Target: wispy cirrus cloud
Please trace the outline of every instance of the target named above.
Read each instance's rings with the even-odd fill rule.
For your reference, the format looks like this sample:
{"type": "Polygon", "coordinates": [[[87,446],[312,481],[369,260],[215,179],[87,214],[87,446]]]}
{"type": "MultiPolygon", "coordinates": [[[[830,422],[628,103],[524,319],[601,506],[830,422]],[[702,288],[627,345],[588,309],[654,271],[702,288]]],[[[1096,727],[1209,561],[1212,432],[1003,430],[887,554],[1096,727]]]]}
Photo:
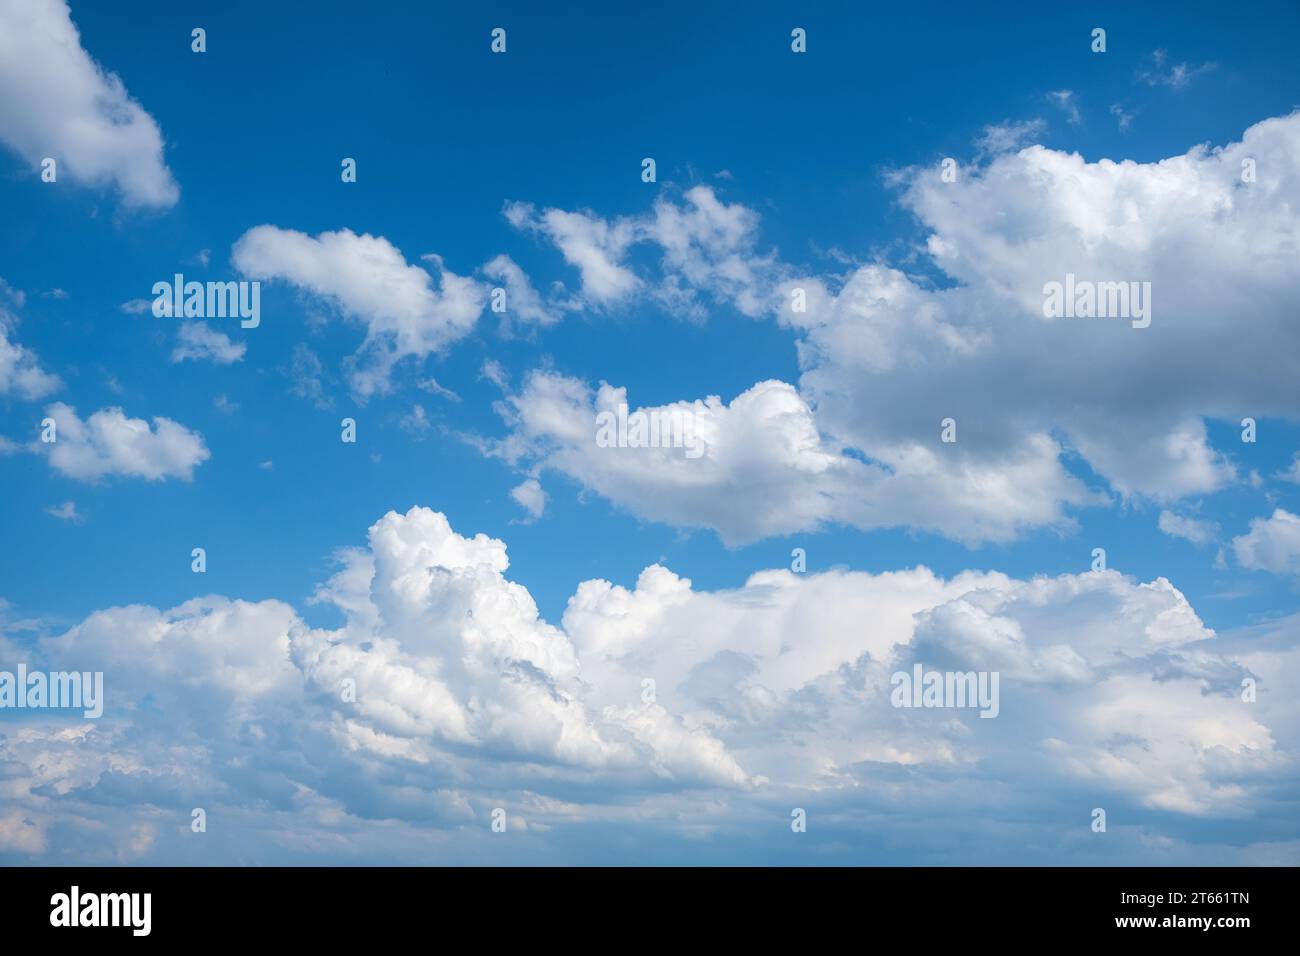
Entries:
{"type": "Polygon", "coordinates": [[[1216,63],[1208,62],[1194,65],[1187,62],[1171,63],[1166,51],[1157,48],[1150,56],[1151,66],[1138,72],[1138,79],[1147,86],[1164,87],[1177,91],[1185,89],[1197,77],[1213,71],[1216,67],[1216,63]]]}

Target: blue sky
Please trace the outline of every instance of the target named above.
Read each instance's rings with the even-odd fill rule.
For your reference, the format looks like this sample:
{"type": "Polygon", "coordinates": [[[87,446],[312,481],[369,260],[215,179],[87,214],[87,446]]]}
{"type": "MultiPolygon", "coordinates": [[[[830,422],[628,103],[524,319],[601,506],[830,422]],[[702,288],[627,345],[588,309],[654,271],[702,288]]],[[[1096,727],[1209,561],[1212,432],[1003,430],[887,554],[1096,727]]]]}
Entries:
{"type": "MultiPolygon", "coordinates": [[[[161,150],[109,123],[99,146],[76,146],[58,115],[102,91],[82,74],[53,74],[35,91],[19,83],[21,39],[0,79],[1,280],[5,339],[57,386],[0,381],[3,650],[53,660],[104,659],[110,685],[138,636],[91,640],[88,616],[133,604],[164,610],[204,596],[292,608],[288,655],[310,685],[303,630],[416,653],[416,638],[371,633],[335,576],[349,547],[401,563],[367,528],[416,506],[444,514],[453,535],[504,541],[513,581],[578,649],[605,647],[599,624],[565,616],[584,580],[629,589],[656,563],[691,583],[700,604],[752,605],[751,574],[789,567],[794,547],[828,586],[923,566],[948,583],[965,572],[1057,581],[1059,620],[1017,622],[1070,646],[1076,593],[1098,546],[1123,577],[1105,597],[1127,613],[1161,577],[1241,673],[1295,674],[1293,654],[1258,649],[1294,642],[1300,560],[1296,337],[1297,49],[1300,27],[1294,4],[1264,4],[1231,18],[1210,5],[976,8],[944,3],[865,11],[858,6],[692,5],[545,13],[524,5],[388,7],[134,4],[135,13],[72,2],[83,55],[115,75],[161,136],[161,150]],[[634,409],[719,396],[723,407],[772,380],[778,430],[808,422],[829,471],[799,471],[734,413],[729,459],[690,488],[663,461],[611,472],[564,435],[602,383],[624,388],[634,409]],[[326,263],[306,279],[291,240],[342,231],[381,238],[397,265],[429,273],[435,307],[397,320],[436,325],[453,299],[437,265],[467,280],[466,302],[500,284],[483,271],[500,254],[515,262],[550,314],[544,322],[482,310],[469,330],[385,368],[375,395],[356,386],[382,319],[364,309],[386,280],[326,263]],[[1039,285],[1086,259],[1107,279],[1153,278],[1158,313],[1140,354],[1119,343],[1089,366],[1094,327],[1039,340],[1002,295],[1037,300],[1039,285]],[[100,473],[60,466],[35,439],[54,402],[85,419],[104,408],[150,424],[165,417],[200,437],[207,454],[152,481],[110,455],[100,473]],[[207,326],[245,351],[238,361],[172,360],[181,322],[131,307],[176,272],[200,281],[261,280],[261,325],[211,317],[207,326]],[[873,462],[905,476],[915,443],[936,447],[909,410],[937,430],[941,413],[958,417],[960,461],[874,491],[873,462]],[[1201,206],[1237,154],[1263,157],[1258,181],[1272,199],[1201,206]],[[547,211],[580,214],[582,227],[635,233],[628,246],[573,252],[547,211]],[[808,323],[781,310],[791,286],[826,290],[808,323]],[[510,493],[532,477],[548,497],[533,516],[510,493]],[[84,154],[112,147],[123,159],[98,178],[84,154]],[[954,192],[934,180],[945,156],[963,169],[954,192]],[[588,257],[632,286],[603,292],[588,257]],[[975,328],[994,314],[999,344],[987,350],[975,328]],[[59,158],[58,182],[41,182],[40,158],[59,158]],[[851,312],[872,299],[901,322],[851,312]],[[1240,441],[1242,416],[1258,418],[1258,442],[1240,441]],[[509,32],[505,55],[487,48],[494,26],[509,32]],[[343,416],[358,422],[357,443],[338,441],[343,416]],[[808,53],[790,52],[794,26],[808,30],[808,53]],[[208,553],[203,579],[189,568],[193,547],[208,553]],[[356,158],[357,182],[340,181],[341,158],[356,158]],[[190,51],[193,27],[207,30],[207,52],[190,51]],[[1095,26],[1108,31],[1104,54],[1088,48],[1095,26]],[[655,157],[657,182],[642,182],[641,158],[655,157]],[[1207,144],[1186,166],[1154,166],[1207,144]],[[924,338],[935,314],[950,337],[924,338]],[[674,234],[689,252],[670,263],[674,234]],[[928,364],[952,346],[953,365],[928,364]]],[[[366,720],[433,753],[358,770],[333,752],[302,779],[269,741],[259,779],[278,796],[302,786],[347,815],[318,851],[239,849],[246,861],[406,861],[395,818],[458,859],[624,862],[610,845],[673,863],[735,860],[745,829],[693,814],[694,838],[662,827],[678,801],[727,806],[732,821],[790,812],[785,785],[821,796],[841,828],[815,835],[808,862],[1143,861],[1143,845],[1172,862],[1296,861],[1295,826],[1277,826],[1278,806],[1294,814],[1296,715],[1286,708],[1192,744],[1259,759],[1238,774],[1161,762],[1165,783],[1137,786],[1076,756],[1041,791],[988,808],[988,827],[952,823],[953,853],[898,837],[950,811],[875,803],[925,769],[932,795],[965,778],[1009,794],[1041,768],[995,747],[946,764],[914,739],[836,765],[849,790],[782,779],[745,763],[782,768],[796,723],[752,723],[691,694],[718,660],[762,657],[740,641],[682,674],[666,723],[715,734],[731,763],[695,773],[658,754],[639,770],[591,715],[594,756],[527,745],[499,729],[413,731],[366,720]],[[538,809],[519,857],[470,837],[497,790],[588,809],[538,809]],[[1136,838],[1104,852],[1051,829],[1058,801],[1127,808],[1136,838]],[[421,785],[473,813],[424,826],[404,801],[421,785]],[[412,782],[431,761],[445,776],[412,782]],[[588,830],[557,824],[588,813],[588,830]]],[[[64,787],[31,773],[0,815],[0,860],[62,859],[86,841],[78,800],[103,808],[119,836],[89,840],[105,860],[202,861],[208,851],[181,847],[141,808],[185,804],[201,776],[247,835],[276,830],[307,810],[223,780],[219,747],[209,760],[114,786],[100,764],[64,787]]],[[[182,746],[149,720],[148,679],[189,686],[214,659],[177,654],[174,671],[120,681],[102,761],[151,739],[182,746]]],[[[10,26],[62,16],[63,3],[13,0],[10,26]]],[[[916,605],[936,646],[953,647],[936,609],[964,591],[916,605]]],[[[792,704],[816,682],[788,675],[761,689],[792,704]]],[[[1034,715],[1011,707],[999,720],[1010,740],[1033,733],[1034,715]]],[[[790,849],[761,840],[745,861],[779,862],[790,849]]],[[[872,622],[824,594],[838,626],[872,622]]],[[[317,715],[311,745],[327,751],[329,717],[317,715]]],[[[790,611],[789,640],[814,625],[790,611]]],[[[1007,591],[1008,609],[1040,600],[1007,591]]],[[[584,712],[619,704],[596,693],[584,712]]],[[[387,628],[398,612],[374,599],[387,628]]],[[[1129,621],[1139,637],[1163,625],[1129,621]]]]}

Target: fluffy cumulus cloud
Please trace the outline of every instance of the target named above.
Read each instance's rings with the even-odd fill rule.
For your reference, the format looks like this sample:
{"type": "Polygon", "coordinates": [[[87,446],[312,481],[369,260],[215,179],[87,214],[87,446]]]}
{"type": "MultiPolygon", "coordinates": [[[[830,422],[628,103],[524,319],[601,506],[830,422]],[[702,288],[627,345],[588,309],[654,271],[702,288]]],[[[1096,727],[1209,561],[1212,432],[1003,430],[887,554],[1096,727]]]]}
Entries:
{"type": "Polygon", "coordinates": [[[959,418],[963,459],[989,462],[1058,431],[1118,493],[1169,501],[1218,489],[1235,478],[1234,468],[1207,440],[1205,419],[1238,420],[1248,413],[1294,417],[1298,330],[1290,314],[1300,286],[1294,259],[1300,221],[1287,197],[1300,189],[1300,113],[1256,124],[1237,142],[1216,150],[1204,147],[1155,163],[1096,161],[1035,146],[999,157],[945,184],[936,170],[910,170],[902,198],[926,230],[926,252],[956,285],[938,290],[881,264],[861,268],[834,294],[817,285],[808,313],[781,312],[801,334],[802,386],[817,406],[823,427],[875,457],[911,447],[945,415],[959,418]],[[1044,285],[1065,280],[1068,273],[1085,282],[1150,282],[1151,325],[1141,329],[1125,318],[1049,318],[1044,315],[1044,285]],[[1246,158],[1262,171],[1254,182],[1242,182],[1246,158]]]}
{"type": "Polygon", "coordinates": [[[524,509],[531,520],[535,520],[543,515],[548,500],[548,496],[537,479],[529,478],[512,489],[510,493],[511,497],[518,505],[524,509]]]}
{"type": "Polygon", "coordinates": [[[510,429],[508,437],[491,445],[492,452],[512,462],[557,470],[640,517],[687,527],[713,528],[731,546],[839,522],[863,529],[906,525],[933,530],[964,541],[1007,540],[1023,527],[1070,524],[1061,503],[1085,504],[1101,500],[1059,466],[1059,446],[1047,436],[1037,436],[1026,448],[991,461],[953,464],[936,428],[932,445],[907,448],[884,463],[862,461],[821,434],[814,412],[795,387],[779,381],[760,382],[725,404],[719,396],[642,409],[630,403],[625,389],[603,384],[593,390],[580,381],[554,373],[535,372],[499,406],[510,429]],[[604,422],[616,423],[607,436],[601,434],[604,422]],[[627,426],[618,425],[621,406],[627,426]]]}
{"type": "Polygon", "coordinates": [[[175,204],[180,192],[163,159],[163,139],[157,123],[129,94],[119,77],[100,66],[81,45],[81,39],[65,0],[9,0],[0,7],[0,140],[38,170],[46,157],[56,160],[59,180],[117,187],[128,206],[169,207],[175,204]]]}
{"type": "Polygon", "coordinates": [[[1270,517],[1252,519],[1247,533],[1232,539],[1232,546],[1238,561],[1244,568],[1268,571],[1281,574],[1300,574],[1300,517],[1278,507],[1270,517]]]}
{"type": "Polygon", "coordinates": [[[764,535],[786,533],[816,525],[835,512],[837,499],[850,493],[855,481],[863,480],[867,467],[822,446],[810,410],[792,387],[776,381],[760,383],[726,405],[717,397],[653,408],[630,407],[625,389],[604,385],[593,391],[581,382],[555,373],[530,374],[519,394],[510,395],[500,407],[511,427],[511,436],[494,447],[497,453],[512,461],[529,460],[567,475],[641,517],[688,526],[714,527],[729,543],[742,543],[764,535]],[[601,441],[601,419],[617,418],[622,405],[629,423],[639,415],[646,424],[642,440],[627,427],[627,440],[620,446],[617,430],[601,441]],[[649,426],[652,416],[659,423],[652,437],[649,426]]]}
{"type": "Polygon", "coordinates": [[[82,421],[74,408],[60,402],[46,408],[45,413],[54,423],[53,441],[35,443],[34,447],[48,455],[50,465],[62,474],[78,480],[93,481],[109,476],[136,477],[153,481],[171,478],[190,480],[195,468],[211,457],[201,435],[166,417],[155,417],[152,422],[128,417],[121,408],[111,407],[98,410],[82,421]]]}
{"type": "Polygon", "coordinates": [[[832,573],[804,578],[785,571],[760,572],[738,592],[699,594],[670,572],[656,566],[645,571],[633,592],[600,581],[583,584],[564,616],[590,678],[627,682],[637,673],[655,673],[663,706],[706,714],[745,769],[798,790],[868,785],[878,764],[979,773],[981,768],[1012,777],[1049,772],[1062,786],[1095,785],[1149,807],[1191,813],[1230,810],[1243,794],[1233,770],[1247,777],[1279,762],[1273,739],[1236,696],[1246,669],[1208,649],[1214,638],[1177,590],[1163,579],[1140,585],[1109,572],[1021,582],[995,574],[967,574],[946,582],[922,569],[883,575],[832,573]],[[972,711],[897,709],[891,701],[891,676],[920,666],[926,670],[999,673],[998,717],[985,720],[972,711]]]}
{"type": "Polygon", "coordinates": [[[39,399],[56,390],[60,384],[58,377],[43,370],[35,353],[11,338],[11,331],[16,325],[16,318],[0,307],[0,396],[15,396],[27,400],[39,399]]]}
{"type": "MultiPolygon", "coordinates": [[[[71,846],[83,861],[249,861],[559,859],[613,841],[619,853],[671,860],[675,852],[732,854],[787,829],[791,806],[805,807],[849,861],[870,858],[873,833],[893,832],[915,860],[950,852],[967,818],[1047,855],[1086,833],[1092,806],[1112,807],[1111,823],[1169,851],[1179,822],[1211,814],[1248,820],[1278,811],[1276,781],[1294,776],[1296,705],[1272,689],[1300,666],[1293,629],[1234,643],[1207,629],[1179,591],[1163,579],[1141,584],[1111,571],[1023,581],[986,571],[941,578],[923,568],[883,573],[760,571],[738,588],[706,592],[659,564],[646,568],[630,588],[600,579],[579,584],[557,626],[544,621],[526,588],[511,579],[503,541],[457,533],[440,512],[417,508],[383,516],[312,599],[340,616],[336,628],[315,627],[287,603],[206,596],[165,611],[136,605],[98,611],[67,631],[23,641],[32,665],[105,672],[106,709],[98,722],[57,715],[10,724],[0,736],[0,859],[49,859],[71,846]],[[904,708],[894,702],[895,673],[929,670],[998,673],[997,718],[984,719],[977,708],[904,708]],[[189,829],[191,808],[203,807],[221,839],[196,839],[189,829]],[[491,813],[504,808],[517,841],[490,842],[491,813]],[[1258,681],[1258,703],[1240,699],[1245,680],[1258,681]]],[[[1253,852],[1286,858],[1295,845],[1262,839],[1253,852]]],[[[1119,840],[1093,852],[1124,859],[1132,841],[1119,840]]],[[[18,637],[0,636],[8,660],[19,652],[18,637]]]]}
{"type": "Polygon", "coordinates": [[[1295,417],[1300,345],[1293,304],[1300,299],[1300,221],[1290,197],[1300,191],[1300,113],[1264,120],[1224,147],[1201,146],[1155,163],[1096,161],[1039,146],[1006,145],[946,183],[938,167],[905,170],[890,176],[922,230],[924,255],[944,279],[939,284],[877,261],[840,276],[804,275],[760,248],[756,215],[697,186],[678,203],[662,198],[649,214],[608,223],[589,214],[510,208],[511,220],[550,236],[574,264],[589,260],[590,242],[575,253],[573,215],[583,220],[582,235],[618,236],[598,244],[601,267],[583,278],[583,294],[599,301],[647,288],[688,312],[706,302],[726,302],[746,314],[772,314],[795,334],[801,374],[796,388],[761,382],[735,401],[779,393],[790,406],[764,438],[753,433],[746,418],[704,401],[709,454],[611,479],[620,459],[593,449],[586,420],[593,401],[574,383],[529,388],[511,400],[516,425],[506,443],[563,470],[641,514],[682,524],[709,524],[734,541],[834,521],[862,527],[896,524],[937,531],[967,543],[1007,540],[1035,527],[1068,526],[1075,508],[1137,498],[1166,505],[1224,488],[1240,479],[1231,459],[1210,444],[1207,422],[1255,416],[1295,417]],[[1051,317],[1045,307],[1049,284],[1138,284],[1126,317],[1051,317]],[[637,241],[663,249],[659,278],[633,274],[615,283],[595,280],[628,269],[624,252],[637,241]],[[556,421],[551,409],[571,407],[582,425],[556,421]],[[947,418],[953,442],[940,441],[947,418]]]}
{"type": "Polygon", "coordinates": [[[365,341],[353,361],[351,387],[360,399],[389,390],[392,368],[405,357],[424,358],[470,333],[487,301],[487,289],[482,283],[446,270],[437,256],[424,257],[438,272],[438,283],[426,269],[407,262],[400,251],[386,239],[343,229],[314,236],[265,224],[249,230],[232,247],[232,260],[237,269],[249,278],[285,281],[307,293],[330,302],[346,316],[364,323],[367,330],[365,341]]]}

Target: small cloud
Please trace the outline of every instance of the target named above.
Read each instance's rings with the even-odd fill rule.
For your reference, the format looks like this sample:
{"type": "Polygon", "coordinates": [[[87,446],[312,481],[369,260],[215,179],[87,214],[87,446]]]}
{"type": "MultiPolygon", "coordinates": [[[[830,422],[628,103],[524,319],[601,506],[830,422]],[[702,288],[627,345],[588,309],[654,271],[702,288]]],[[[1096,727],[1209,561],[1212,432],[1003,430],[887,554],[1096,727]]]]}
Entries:
{"type": "Polygon", "coordinates": [[[130,300],[121,304],[120,308],[125,314],[138,315],[150,311],[152,306],[152,300],[139,298],[130,300]]]}
{"type": "Polygon", "coordinates": [[[434,378],[431,377],[417,383],[417,387],[421,389],[456,402],[461,402],[460,396],[455,392],[440,385],[434,378]]]}
{"type": "Polygon", "coordinates": [[[69,294],[61,288],[57,288],[57,287],[42,293],[42,297],[60,301],[69,299],[69,294]]]}
{"type": "Polygon", "coordinates": [[[71,406],[58,402],[46,407],[45,412],[57,424],[57,442],[33,443],[32,447],[46,455],[52,468],[70,478],[93,482],[109,476],[136,477],[154,481],[176,478],[187,482],[192,480],[194,469],[212,457],[200,434],[169,418],[157,416],[151,421],[128,417],[120,407],[101,408],[83,421],[71,406]]]}
{"type": "Polygon", "coordinates": [[[509,382],[508,376],[503,366],[498,361],[489,359],[483,365],[481,371],[481,376],[502,390],[507,390],[509,382]]]}
{"type": "Polygon", "coordinates": [[[506,311],[502,317],[504,322],[511,318],[541,326],[553,325],[562,318],[562,312],[548,305],[533,286],[527,275],[508,255],[500,254],[482,266],[482,272],[489,278],[501,284],[506,294],[506,311]]]}
{"type": "Polygon", "coordinates": [[[544,512],[549,498],[536,478],[529,478],[510,491],[511,498],[527,512],[529,522],[537,520],[544,512]]]}
{"type": "Polygon", "coordinates": [[[274,469],[274,462],[270,460],[266,460],[259,463],[258,467],[263,470],[269,471],[274,469]]]}
{"type": "Polygon", "coordinates": [[[1080,124],[1081,117],[1076,94],[1071,90],[1066,89],[1047,93],[1048,99],[1054,103],[1066,116],[1068,122],[1072,125],[1080,124]]]}
{"type": "Polygon", "coordinates": [[[1275,476],[1282,480],[1297,484],[1300,484],[1300,452],[1297,452],[1288,470],[1279,473],[1275,476]]]}
{"type": "Polygon", "coordinates": [[[24,305],[26,297],[23,291],[14,287],[1,277],[0,279],[0,296],[7,298],[16,306],[20,308],[24,305]]]}
{"type": "Polygon", "coordinates": [[[324,377],[324,368],[319,356],[303,343],[299,343],[294,350],[290,367],[286,374],[291,382],[291,393],[310,401],[318,408],[323,410],[332,407],[333,401],[325,392],[323,381],[324,377]]]}
{"type": "Polygon", "coordinates": [[[409,413],[399,420],[399,425],[405,430],[418,436],[424,436],[431,427],[424,407],[415,403],[409,413]]]}
{"type": "Polygon", "coordinates": [[[48,507],[44,509],[46,513],[61,520],[70,522],[75,524],[79,524],[84,520],[84,516],[77,512],[74,501],[68,500],[60,505],[48,507]]]}
{"type": "Polygon", "coordinates": [[[1233,538],[1231,543],[1238,563],[1246,569],[1267,571],[1279,574],[1300,574],[1300,517],[1283,509],[1277,508],[1270,518],[1252,518],[1247,534],[1233,538]]]}
{"type": "Polygon", "coordinates": [[[1001,124],[987,125],[976,139],[975,144],[980,157],[992,157],[1017,150],[1042,134],[1047,126],[1044,120],[1037,118],[1032,120],[1018,121],[1007,121],[1001,124]]]}
{"type": "Polygon", "coordinates": [[[1123,107],[1119,104],[1112,104],[1110,107],[1110,112],[1116,119],[1118,127],[1121,131],[1126,130],[1130,127],[1133,119],[1133,115],[1125,111],[1123,107]]]}
{"type": "Polygon", "coordinates": [[[714,177],[720,179],[728,181],[733,181],[735,177],[728,169],[723,169],[714,173],[714,177]]]}
{"type": "Polygon", "coordinates": [[[206,269],[209,266],[211,257],[211,250],[204,248],[195,256],[195,260],[199,266],[206,269]]]}
{"type": "Polygon", "coordinates": [[[1194,78],[1215,69],[1216,64],[1209,62],[1194,66],[1184,62],[1169,66],[1166,51],[1158,49],[1151,54],[1153,69],[1141,71],[1138,75],[1139,80],[1149,86],[1162,86],[1179,91],[1189,85],[1194,78]]]}
{"type": "Polygon", "coordinates": [[[214,406],[218,412],[224,415],[232,415],[240,408],[239,403],[233,402],[223,393],[216,395],[213,402],[214,406]]]}
{"type": "Polygon", "coordinates": [[[56,391],[62,384],[58,376],[44,371],[36,354],[9,337],[17,320],[6,309],[0,308],[0,396],[15,394],[27,400],[37,399],[56,391]]]}
{"type": "Polygon", "coordinates": [[[177,344],[171,355],[171,362],[177,363],[187,360],[210,360],[217,364],[223,365],[235,363],[243,359],[247,348],[246,344],[233,342],[228,336],[211,328],[207,323],[200,321],[186,321],[181,325],[177,335],[177,344]]]}
{"type": "Polygon", "coordinates": [[[1213,541],[1219,530],[1218,525],[1211,522],[1178,515],[1164,509],[1159,515],[1158,524],[1159,530],[1167,535],[1184,539],[1198,545],[1202,545],[1213,541]]]}

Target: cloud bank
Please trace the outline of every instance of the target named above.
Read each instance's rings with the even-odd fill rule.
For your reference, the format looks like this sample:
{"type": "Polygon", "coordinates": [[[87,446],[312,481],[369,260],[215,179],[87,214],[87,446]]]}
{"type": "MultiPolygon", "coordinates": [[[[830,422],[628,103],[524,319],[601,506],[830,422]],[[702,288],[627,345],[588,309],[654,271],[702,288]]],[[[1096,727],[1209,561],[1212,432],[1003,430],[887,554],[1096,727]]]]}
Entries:
{"type": "MultiPolygon", "coordinates": [[[[616,831],[622,852],[654,854],[653,844],[687,830],[698,848],[731,852],[743,841],[777,842],[793,807],[803,807],[849,859],[873,859],[869,831],[907,840],[913,826],[937,826],[952,839],[972,813],[991,834],[1017,830],[1042,854],[1083,839],[1093,806],[1110,806],[1114,825],[1175,855],[1180,820],[1207,816],[1253,818],[1276,811],[1276,781],[1294,777],[1296,705],[1273,690],[1300,665],[1293,628],[1244,642],[1216,636],[1168,581],[1137,582],[1111,571],[1021,581],[996,572],[967,572],[946,580],[921,567],[889,573],[761,571],[736,589],[704,592],[663,566],[650,565],[630,588],[599,579],[579,584],[558,626],[543,621],[527,589],[511,579],[503,541],[457,533],[440,512],[415,507],[372,524],[366,546],[339,552],[340,569],[312,599],[342,617],[338,627],[316,628],[286,603],[201,596],[169,610],[134,605],[98,611],[70,629],[18,645],[18,634],[0,639],[7,660],[23,652],[43,665],[105,671],[107,709],[98,722],[51,716],[9,724],[0,738],[0,791],[13,812],[0,827],[0,858],[46,860],[55,841],[101,860],[356,860],[438,853],[440,859],[557,857],[616,831]],[[890,705],[891,673],[916,666],[1001,673],[1000,714],[989,720],[968,709],[906,709],[890,705]],[[490,811],[503,807],[520,842],[490,845],[490,811]],[[193,807],[206,808],[210,833],[189,832],[193,807]],[[1241,697],[1246,679],[1259,682],[1258,702],[1241,697]],[[1020,818],[1026,805],[1039,807],[1032,827],[1020,818]]],[[[1268,857],[1296,852],[1282,837],[1251,851],[1268,857]]],[[[1116,840],[1091,852],[1126,859],[1132,841],[1116,840]]],[[[945,850],[922,838],[903,852],[919,859],[945,850]]]]}

